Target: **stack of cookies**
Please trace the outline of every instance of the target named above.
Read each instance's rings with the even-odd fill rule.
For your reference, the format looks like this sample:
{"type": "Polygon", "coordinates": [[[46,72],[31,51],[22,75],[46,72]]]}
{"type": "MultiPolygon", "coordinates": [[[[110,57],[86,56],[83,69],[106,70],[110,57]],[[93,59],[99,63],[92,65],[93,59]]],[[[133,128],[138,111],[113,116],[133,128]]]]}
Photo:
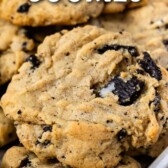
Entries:
{"type": "Polygon", "coordinates": [[[1,168],[140,168],[144,166],[135,159],[141,154],[155,159],[168,145],[168,44],[168,0],[142,0],[137,3],[130,1],[123,3],[112,2],[108,3],[92,1],[92,2],[82,1],[75,3],[65,0],[55,3],[46,0],[35,2],[28,0],[0,0],[0,94],[1,98],[0,105],[0,149],[7,149],[0,164],[1,168]]]}

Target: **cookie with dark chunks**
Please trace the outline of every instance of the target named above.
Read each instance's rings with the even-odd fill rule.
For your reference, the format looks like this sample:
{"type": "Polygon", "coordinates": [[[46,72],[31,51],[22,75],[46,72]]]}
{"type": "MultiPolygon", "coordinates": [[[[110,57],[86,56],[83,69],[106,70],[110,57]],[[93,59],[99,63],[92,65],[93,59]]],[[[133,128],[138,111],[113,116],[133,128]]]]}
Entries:
{"type": "Polygon", "coordinates": [[[125,31],[132,33],[135,41],[137,43],[145,50],[150,51],[151,53],[152,58],[160,65],[166,68],[168,68],[168,56],[167,58],[168,52],[168,14],[167,16],[168,10],[168,3],[162,2],[156,2],[156,0],[155,1],[151,1],[148,5],[141,8],[136,9],[126,12],[123,14],[115,14],[114,16],[108,15],[100,17],[96,20],[93,21],[92,24],[96,24],[97,26],[102,27],[110,31],[116,31],[121,33],[125,31]]]}
{"type": "Polygon", "coordinates": [[[97,19],[102,27],[106,28],[107,30],[121,32],[124,30],[129,32],[136,33],[145,32],[143,31],[155,29],[157,30],[162,28],[166,28],[168,23],[168,19],[166,15],[166,14],[168,10],[168,4],[166,4],[163,2],[152,2],[147,5],[148,6],[143,6],[143,7],[127,11],[125,13],[115,14],[114,16],[110,15],[108,15],[102,16],[97,19]]]}
{"type": "Polygon", "coordinates": [[[56,3],[49,2],[48,0],[39,1],[38,3],[34,3],[27,0],[18,0],[14,1],[6,0],[2,0],[0,3],[0,9],[1,17],[7,20],[12,22],[14,24],[21,26],[37,26],[58,25],[75,25],[77,24],[86,22],[91,18],[97,17],[102,11],[104,6],[103,2],[99,2],[94,1],[90,3],[86,2],[87,1],[82,1],[79,3],[73,3],[69,1],[65,0],[61,0],[60,2],[56,3]]]}
{"type": "Polygon", "coordinates": [[[34,48],[35,45],[34,44],[33,40],[28,38],[25,34],[25,30],[21,28],[15,26],[5,21],[1,20],[0,21],[0,40],[1,38],[0,45],[0,85],[1,85],[9,81],[16,72],[17,74],[17,71],[26,58],[29,54],[34,48]]]}
{"type": "Polygon", "coordinates": [[[68,168],[68,166],[63,166],[62,164],[55,160],[48,160],[48,162],[41,162],[37,157],[37,156],[24,148],[25,147],[23,147],[14,146],[7,150],[7,151],[4,156],[2,160],[1,167],[2,168],[68,168]]]}
{"type": "Polygon", "coordinates": [[[147,0],[141,0],[141,2],[137,3],[133,2],[121,3],[112,2],[108,3],[98,2],[94,1],[89,3],[85,1],[81,1],[78,3],[73,3],[66,0],[61,0],[60,2],[56,3],[49,2],[48,0],[44,0],[37,3],[33,3],[27,0],[18,0],[14,1],[6,0],[2,0],[1,3],[1,7],[0,9],[1,13],[1,17],[17,25],[22,26],[36,26],[59,25],[74,25],[87,22],[90,18],[94,18],[98,16],[102,13],[112,13],[121,12],[129,8],[133,8],[145,5],[147,4],[147,0]]]}
{"type": "MultiPolygon", "coordinates": [[[[27,150],[23,147],[19,147],[15,146],[9,149],[8,149],[3,158],[1,167],[4,168],[10,167],[13,168],[50,168],[71,168],[68,166],[63,165],[56,160],[52,159],[53,160],[49,160],[46,162],[42,162],[31,152],[27,150]]],[[[121,162],[116,168],[141,168],[140,164],[135,160],[128,156],[124,156],[122,161],[121,162]]]]}
{"type": "Polygon", "coordinates": [[[1,147],[8,144],[9,143],[17,139],[16,132],[16,128],[15,130],[14,125],[12,121],[6,118],[1,107],[0,108],[0,147],[1,147]]]}
{"type": "Polygon", "coordinates": [[[14,76],[5,94],[2,99],[2,105],[6,115],[10,118],[15,120],[17,134],[22,144],[29,150],[34,152],[40,160],[45,160],[49,158],[56,158],[62,163],[74,167],[86,168],[91,167],[108,168],[117,166],[122,158],[122,153],[128,150],[130,145],[136,148],[143,147],[147,147],[155,143],[162,132],[166,130],[167,126],[168,84],[168,72],[163,68],[155,64],[150,64],[151,72],[159,70],[161,77],[157,78],[144,68],[140,66],[139,61],[144,61],[144,54],[132,40],[128,33],[114,33],[93,26],[77,27],[70,31],[64,31],[53,35],[46,38],[43,43],[39,46],[38,51],[35,55],[40,63],[35,69],[32,69],[32,61],[25,62],[20,69],[18,74],[14,76]],[[156,91],[160,98],[159,104],[155,103],[156,91]],[[143,74],[137,72],[137,70],[143,71],[143,74]],[[154,111],[159,107],[159,112],[154,111]],[[138,53],[136,56],[132,53],[138,53]],[[164,116],[163,120],[159,119],[164,116]]]}

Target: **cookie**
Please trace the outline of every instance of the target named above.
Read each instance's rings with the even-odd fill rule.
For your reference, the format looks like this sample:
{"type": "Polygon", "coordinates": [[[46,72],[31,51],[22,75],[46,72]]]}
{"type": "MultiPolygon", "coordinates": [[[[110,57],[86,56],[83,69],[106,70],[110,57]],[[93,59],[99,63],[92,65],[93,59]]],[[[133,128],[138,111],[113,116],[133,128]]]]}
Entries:
{"type": "Polygon", "coordinates": [[[168,146],[168,140],[167,142],[168,135],[168,131],[164,132],[166,133],[161,134],[157,142],[153,145],[147,148],[141,148],[137,150],[132,149],[132,150],[128,152],[128,155],[132,156],[136,156],[139,155],[144,154],[153,158],[157,158],[168,146]]]}
{"type": "Polygon", "coordinates": [[[147,5],[148,1],[149,0],[141,0],[141,1],[137,3],[133,2],[124,2],[126,3],[122,2],[117,2],[119,3],[115,2],[109,2],[105,3],[105,7],[104,8],[103,13],[107,14],[116,13],[122,12],[127,9],[130,8],[136,8],[142,6],[147,5]]]}
{"type": "Polygon", "coordinates": [[[105,3],[105,7],[104,8],[103,13],[107,14],[116,13],[123,12],[126,8],[126,4],[129,4],[127,3],[122,3],[124,2],[120,3],[112,2],[107,3],[109,2],[105,3]]]}
{"type": "Polygon", "coordinates": [[[159,137],[159,140],[155,143],[156,144],[146,149],[143,149],[139,150],[140,152],[150,156],[154,158],[158,157],[164,150],[168,145],[168,140],[167,142],[168,136],[168,132],[167,132],[163,134],[159,137]]]}
{"type": "Polygon", "coordinates": [[[148,4],[148,0],[139,0],[141,1],[137,2],[136,3],[131,1],[128,5],[127,8],[135,8],[147,5],[148,4]]]}
{"type": "Polygon", "coordinates": [[[100,2],[99,3],[94,1],[94,2],[89,3],[85,1],[82,1],[78,3],[73,3],[66,0],[61,0],[60,2],[56,3],[52,3],[47,0],[44,0],[37,3],[34,3],[27,0],[17,0],[13,1],[7,0],[1,0],[0,5],[1,17],[17,25],[26,26],[37,26],[58,25],[75,25],[77,24],[86,22],[91,18],[97,17],[101,12],[103,10],[104,4],[100,2]]]}
{"type": "Polygon", "coordinates": [[[133,34],[133,37],[136,43],[137,43],[143,48],[150,51],[153,58],[157,63],[166,68],[168,68],[168,56],[167,58],[168,50],[168,36],[167,38],[168,30],[168,15],[166,15],[168,12],[168,5],[167,5],[163,2],[152,2],[147,6],[134,10],[128,12],[123,14],[116,14],[113,17],[109,15],[103,17],[98,19],[98,20],[93,22],[92,24],[96,24],[97,26],[102,27],[108,30],[113,31],[127,31],[133,34]],[[148,17],[145,16],[147,15],[148,17]]]}
{"type": "Polygon", "coordinates": [[[125,30],[126,31],[134,33],[132,34],[143,32],[146,30],[165,28],[167,28],[168,20],[168,18],[166,14],[168,10],[168,5],[163,2],[155,2],[151,3],[146,6],[136,9],[128,11],[122,14],[115,14],[114,16],[110,15],[107,15],[100,17],[97,19],[100,25],[106,29],[112,31],[121,31],[125,30]]]}
{"type": "Polygon", "coordinates": [[[143,147],[138,149],[138,150],[134,148],[131,148],[127,153],[127,155],[134,157],[136,156],[143,155],[148,156],[152,158],[157,158],[168,146],[168,142],[167,140],[168,136],[168,132],[166,131],[165,133],[161,134],[158,140],[154,145],[150,146],[147,148],[143,148],[143,147]]]}
{"type": "Polygon", "coordinates": [[[168,3],[168,1],[166,0],[160,0],[162,1],[158,0],[152,0],[148,1],[151,3],[156,2],[161,2],[168,3]]]}
{"type": "Polygon", "coordinates": [[[29,52],[34,49],[34,44],[33,40],[30,39],[25,36],[24,31],[24,30],[13,25],[5,21],[1,20],[0,21],[0,39],[1,37],[0,46],[0,85],[1,85],[9,81],[15,73],[16,73],[18,69],[24,61],[27,56],[28,56],[28,52],[29,52]]]}
{"type": "Polygon", "coordinates": [[[57,25],[74,25],[87,22],[90,18],[94,18],[98,16],[102,13],[112,13],[121,12],[128,8],[133,8],[148,4],[147,3],[147,0],[141,0],[141,2],[137,3],[133,2],[123,3],[125,2],[120,3],[112,2],[109,3],[97,2],[94,1],[90,3],[85,1],[82,1],[78,3],[74,3],[63,0],[57,3],[53,3],[46,1],[48,0],[41,1],[37,3],[33,3],[29,1],[25,0],[19,0],[14,1],[6,0],[2,0],[1,3],[1,7],[0,9],[1,13],[1,17],[17,25],[24,26],[36,26],[57,25]]]}
{"type": "Polygon", "coordinates": [[[16,131],[14,127],[13,122],[6,118],[4,114],[2,109],[0,107],[0,147],[1,147],[15,140],[16,140],[17,136],[16,135],[16,131]]]}
{"type": "MultiPolygon", "coordinates": [[[[15,146],[11,148],[10,148],[6,153],[3,158],[1,167],[4,168],[23,168],[21,167],[28,168],[49,168],[67,168],[70,166],[63,166],[62,164],[55,160],[49,160],[48,162],[44,163],[39,160],[34,154],[28,151],[23,147],[19,147],[15,146]]],[[[139,168],[141,167],[139,163],[130,157],[126,156],[125,155],[122,161],[116,168],[139,168]]]]}
{"type": "Polygon", "coordinates": [[[168,30],[147,30],[149,31],[145,31],[142,35],[142,33],[137,33],[134,37],[135,41],[140,45],[147,50],[151,51],[152,57],[155,61],[158,64],[168,69],[168,38],[167,33],[168,35],[168,30]]]}
{"type": "Polygon", "coordinates": [[[132,158],[128,156],[124,156],[122,160],[121,162],[120,160],[120,164],[117,166],[115,167],[118,168],[141,168],[141,166],[137,161],[132,158]]]}
{"type": "Polygon", "coordinates": [[[149,52],[141,51],[137,45],[131,39],[129,33],[114,33],[93,26],[77,27],[70,31],[62,31],[46,38],[43,43],[39,46],[37,54],[28,58],[26,63],[21,67],[18,74],[14,76],[8,88],[6,93],[2,98],[2,106],[6,114],[9,118],[14,119],[18,137],[25,148],[35,153],[41,161],[50,158],[57,158],[61,163],[74,167],[86,168],[95,166],[100,168],[117,166],[122,157],[122,153],[128,150],[130,145],[136,148],[142,147],[147,147],[153,144],[157,141],[160,134],[167,129],[167,119],[168,115],[167,111],[168,73],[165,69],[155,64],[151,57],[149,52]]]}
{"type": "Polygon", "coordinates": [[[60,163],[59,163],[55,160],[51,160],[46,163],[40,162],[40,160],[32,153],[28,151],[23,147],[21,147],[13,146],[12,148],[8,149],[4,156],[2,160],[1,168],[66,168],[66,166],[64,166],[60,163]]]}

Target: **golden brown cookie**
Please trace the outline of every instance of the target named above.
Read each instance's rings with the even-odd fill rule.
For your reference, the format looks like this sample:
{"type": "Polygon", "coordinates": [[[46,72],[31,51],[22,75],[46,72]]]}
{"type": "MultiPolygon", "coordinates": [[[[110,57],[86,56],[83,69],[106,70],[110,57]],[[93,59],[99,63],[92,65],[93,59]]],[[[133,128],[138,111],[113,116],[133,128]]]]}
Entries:
{"type": "Polygon", "coordinates": [[[59,163],[55,160],[51,160],[47,162],[42,162],[32,153],[28,151],[23,147],[20,147],[14,146],[7,150],[7,151],[4,156],[2,160],[1,167],[2,168],[66,168],[68,167],[64,166],[60,163],[59,163]]]}
{"type": "Polygon", "coordinates": [[[99,26],[111,31],[121,32],[126,31],[132,33],[133,38],[137,44],[138,44],[143,48],[151,52],[152,57],[157,63],[166,68],[168,68],[168,35],[167,37],[168,31],[168,13],[168,5],[167,5],[163,2],[152,2],[147,6],[129,11],[123,14],[116,14],[113,16],[109,15],[103,16],[98,19],[93,21],[92,24],[99,26]]]}
{"type": "Polygon", "coordinates": [[[0,5],[0,7],[1,17],[17,25],[26,26],[37,26],[58,25],[75,25],[77,24],[86,22],[91,18],[97,17],[101,12],[103,10],[104,4],[100,2],[92,1],[94,2],[89,3],[85,1],[82,1],[78,3],[73,3],[69,1],[65,0],[61,0],[60,2],[56,3],[49,2],[48,0],[45,0],[34,3],[27,0],[15,0],[17,1],[11,0],[1,0],[0,5]]]}
{"type": "MultiPolygon", "coordinates": [[[[68,166],[63,165],[56,160],[49,160],[46,162],[41,162],[34,154],[29,151],[28,151],[23,147],[19,147],[15,146],[9,149],[8,149],[4,156],[2,161],[1,168],[23,168],[21,167],[28,168],[71,168],[68,166]]],[[[140,164],[136,161],[130,157],[128,156],[124,156],[122,161],[121,162],[116,168],[141,168],[140,164]]]]}
{"type": "Polygon", "coordinates": [[[10,84],[6,93],[2,99],[2,105],[6,115],[10,118],[15,120],[17,133],[22,144],[29,150],[34,152],[41,160],[45,160],[49,158],[56,158],[62,163],[74,167],[85,168],[96,167],[100,168],[117,166],[122,158],[122,153],[128,150],[130,145],[136,148],[142,147],[147,147],[155,143],[162,132],[166,130],[168,113],[167,114],[168,88],[168,72],[163,68],[158,66],[152,59],[149,52],[140,50],[139,46],[131,40],[131,36],[127,33],[114,33],[93,26],[77,27],[70,31],[64,31],[53,35],[46,38],[43,43],[39,46],[37,54],[28,58],[26,63],[21,67],[18,74],[14,76],[10,84]]]}
{"type": "Polygon", "coordinates": [[[141,0],[141,1],[137,3],[138,2],[120,2],[116,3],[118,2],[113,2],[105,3],[105,7],[104,8],[103,13],[107,14],[116,13],[122,12],[127,9],[130,8],[135,8],[143,6],[148,4],[148,0],[141,0]]]}

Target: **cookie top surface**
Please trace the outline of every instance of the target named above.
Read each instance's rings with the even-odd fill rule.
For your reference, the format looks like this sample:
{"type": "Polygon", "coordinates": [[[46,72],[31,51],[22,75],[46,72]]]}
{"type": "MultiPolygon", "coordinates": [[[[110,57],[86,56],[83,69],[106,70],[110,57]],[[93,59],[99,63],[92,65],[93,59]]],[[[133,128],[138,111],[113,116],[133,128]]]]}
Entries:
{"type": "Polygon", "coordinates": [[[85,1],[82,1],[78,3],[73,3],[66,0],[61,0],[60,2],[56,3],[49,2],[48,0],[44,0],[37,3],[35,3],[25,0],[20,0],[12,1],[8,0],[4,0],[2,1],[1,2],[1,15],[4,19],[8,20],[17,25],[32,26],[43,26],[56,24],[57,25],[74,25],[78,23],[82,23],[87,21],[90,18],[98,16],[101,12],[103,10],[104,4],[100,2],[99,3],[94,1],[94,2],[89,3],[85,1]]]}
{"type": "Polygon", "coordinates": [[[24,31],[24,30],[5,21],[1,20],[0,21],[0,39],[1,37],[0,46],[0,85],[1,85],[9,81],[12,77],[17,71],[20,66],[23,62],[25,58],[29,55],[28,52],[32,51],[34,47],[34,43],[33,40],[30,39],[25,36],[24,31]]]}
{"type": "Polygon", "coordinates": [[[163,129],[167,124],[167,82],[168,82],[166,70],[156,65],[147,51],[142,52],[134,42],[132,42],[130,35],[126,33],[114,33],[98,28],[90,26],[76,28],[71,31],[64,31],[53,35],[46,38],[42,45],[40,46],[36,55],[29,57],[20,69],[18,74],[14,76],[10,84],[6,93],[2,99],[2,105],[6,115],[18,122],[17,125],[17,133],[21,142],[29,149],[35,152],[39,158],[55,157],[60,161],[68,165],[76,167],[87,167],[92,166],[98,163],[98,167],[106,167],[116,166],[121,158],[120,153],[128,148],[130,143],[135,147],[146,146],[155,143],[163,129]],[[49,125],[51,128],[46,134],[44,130],[44,125],[49,125]],[[98,156],[101,152],[101,157],[98,156]]]}

